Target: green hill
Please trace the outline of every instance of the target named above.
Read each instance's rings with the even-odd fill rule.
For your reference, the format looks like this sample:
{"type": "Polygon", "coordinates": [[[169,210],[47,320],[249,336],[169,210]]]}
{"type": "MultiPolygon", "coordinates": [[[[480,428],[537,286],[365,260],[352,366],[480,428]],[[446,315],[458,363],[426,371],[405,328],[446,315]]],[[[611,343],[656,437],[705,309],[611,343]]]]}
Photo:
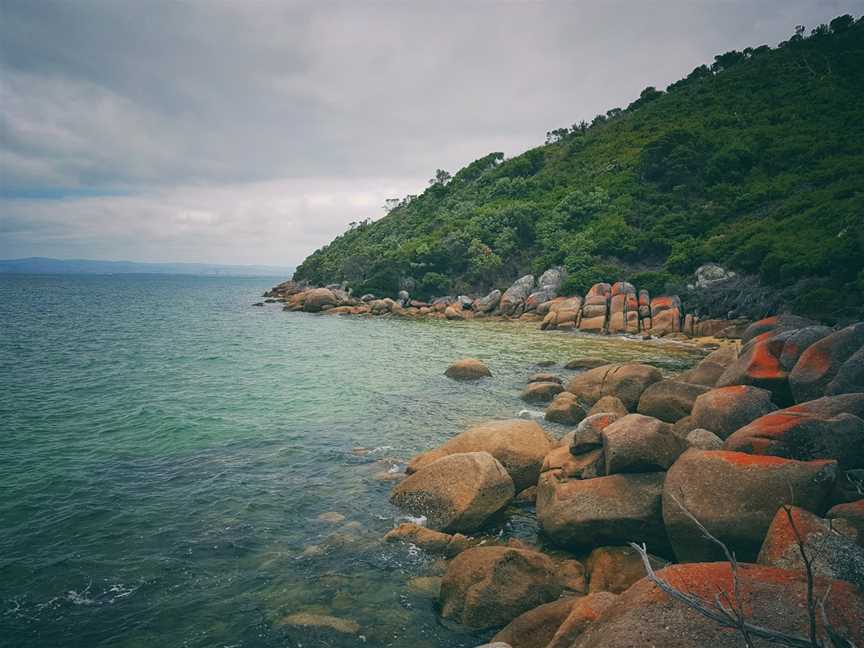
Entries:
{"type": "Polygon", "coordinates": [[[695,268],[707,261],[718,262],[775,289],[789,307],[801,313],[843,320],[864,314],[864,20],[843,16],[804,35],[801,29],[775,49],[764,46],[721,54],[710,67],[702,65],[663,91],[648,87],[626,109],[615,108],[591,121],[548,133],[547,143],[506,161],[500,152],[481,157],[452,176],[440,170],[423,195],[406,197],[381,220],[360,223],[311,255],[296,269],[295,278],[320,283],[347,281],[357,292],[394,293],[404,285],[420,296],[474,292],[507,285],[517,276],[561,264],[569,270],[566,291],[583,293],[593,282],[625,279],[655,292],[682,285],[695,268]]]}

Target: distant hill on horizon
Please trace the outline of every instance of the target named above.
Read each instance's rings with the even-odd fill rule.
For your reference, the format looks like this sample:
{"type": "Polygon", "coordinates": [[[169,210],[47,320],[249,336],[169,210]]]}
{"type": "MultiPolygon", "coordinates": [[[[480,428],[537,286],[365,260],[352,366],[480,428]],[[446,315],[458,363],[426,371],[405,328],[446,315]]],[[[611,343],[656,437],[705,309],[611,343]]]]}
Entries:
{"type": "Polygon", "coordinates": [[[148,263],[125,261],[111,261],[76,259],[58,259],[42,257],[0,260],[0,274],[171,274],[221,276],[283,276],[287,278],[293,274],[295,268],[288,266],[238,265],[192,263],[148,263]]]}

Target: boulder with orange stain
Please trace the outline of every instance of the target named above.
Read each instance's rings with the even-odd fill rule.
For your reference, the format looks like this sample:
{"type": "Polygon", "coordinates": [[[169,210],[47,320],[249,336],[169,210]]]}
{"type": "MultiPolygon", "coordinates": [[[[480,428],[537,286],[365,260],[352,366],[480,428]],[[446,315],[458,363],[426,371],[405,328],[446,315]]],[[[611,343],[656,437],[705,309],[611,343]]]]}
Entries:
{"type": "Polygon", "coordinates": [[[847,536],[832,527],[831,522],[798,507],[780,507],[773,519],[757,558],[757,564],[804,572],[805,564],[801,553],[802,547],[810,562],[814,575],[847,581],[864,591],[864,549],[847,536]]]}
{"type": "Polygon", "coordinates": [[[749,385],[769,390],[772,394],[772,400],[780,405],[789,405],[793,402],[789,387],[788,372],[782,368],[780,362],[784,341],[771,332],[766,332],[752,339],[743,349],[736,361],[730,364],[717,381],[716,386],[721,387],[736,385],[749,385]]]}
{"type": "Polygon", "coordinates": [[[737,452],[690,449],[682,455],[667,473],[663,491],[663,520],[676,556],[682,562],[723,559],[723,554],[717,546],[706,539],[682,506],[714,535],[726,544],[742,560],[751,560],[755,558],[768,528],[778,508],[784,504],[795,504],[820,514],[826,510],[837,473],[837,463],[833,461],[794,461],[771,456],[760,456],[737,452]]]}
{"type": "Polygon", "coordinates": [[[724,442],[724,449],[761,455],[769,455],[805,461],[816,459],[836,459],[842,469],[864,468],[864,420],[852,414],[843,413],[827,418],[802,412],[793,411],[789,408],[768,414],[755,420],[738,430],[724,442]]]}
{"type": "Polygon", "coordinates": [[[676,332],[681,332],[682,328],[681,315],[681,304],[679,296],[660,296],[652,299],[650,305],[652,327],[650,332],[655,335],[663,335],[676,332]]]}
{"type": "MultiPolygon", "coordinates": [[[[570,648],[638,648],[650,646],[666,648],[688,648],[709,646],[713,648],[739,648],[742,644],[741,635],[716,623],[668,596],[647,578],[636,583],[624,593],[580,635],[570,648]]],[[[803,573],[758,565],[740,564],[738,570],[739,595],[748,621],[754,624],[797,636],[806,641],[809,625],[807,610],[807,583],[803,573]]],[[[657,572],[658,576],[677,589],[699,597],[711,607],[716,598],[735,600],[732,568],[728,562],[673,565],[657,572]]],[[[833,628],[841,635],[857,643],[864,634],[864,594],[849,583],[817,577],[814,585],[817,597],[827,596],[825,603],[826,614],[833,628]]],[[[820,636],[824,636],[821,617],[818,621],[820,636]]]]}
{"type": "Polygon", "coordinates": [[[691,413],[693,428],[702,428],[712,431],[722,439],[729,437],[733,432],[764,415],[777,410],[777,406],[771,401],[771,393],[761,388],[741,385],[715,388],[696,397],[691,413]]]}
{"type": "Polygon", "coordinates": [[[747,344],[753,339],[767,332],[771,332],[776,333],[813,326],[816,322],[802,317],[786,314],[782,314],[775,316],[767,317],[752,323],[746,327],[741,336],[742,344],[747,344]]]}
{"type": "Polygon", "coordinates": [[[825,395],[827,386],[837,374],[843,364],[864,345],[864,321],[832,333],[809,346],[801,355],[790,374],[789,381],[796,402],[805,402],[825,395]]]}

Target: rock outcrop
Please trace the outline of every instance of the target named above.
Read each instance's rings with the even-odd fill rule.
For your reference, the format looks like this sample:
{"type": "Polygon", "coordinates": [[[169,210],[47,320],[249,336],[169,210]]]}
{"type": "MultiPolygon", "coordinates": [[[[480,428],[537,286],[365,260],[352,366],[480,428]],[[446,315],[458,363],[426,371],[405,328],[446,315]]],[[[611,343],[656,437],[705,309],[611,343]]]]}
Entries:
{"type": "Polygon", "coordinates": [[[707,386],[673,380],[662,380],[648,386],[641,395],[638,403],[637,412],[669,423],[673,423],[691,414],[695,400],[711,388],[707,386]]]}
{"type": "Polygon", "coordinates": [[[642,394],[648,386],[663,379],[662,374],[655,368],[647,365],[637,364],[611,364],[592,369],[577,375],[568,382],[567,390],[585,402],[592,405],[604,396],[610,395],[619,398],[629,412],[635,410],[642,394]]]}

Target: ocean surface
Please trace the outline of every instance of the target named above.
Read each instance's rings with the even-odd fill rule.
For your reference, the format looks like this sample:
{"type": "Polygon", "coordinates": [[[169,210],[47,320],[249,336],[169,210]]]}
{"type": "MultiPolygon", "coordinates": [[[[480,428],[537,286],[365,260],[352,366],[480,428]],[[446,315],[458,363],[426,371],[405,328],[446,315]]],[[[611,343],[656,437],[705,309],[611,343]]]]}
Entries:
{"type": "MultiPolygon", "coordinates": [[[[490,634],[467,634],[440,622],[422,576],[440,574],[441,562],[412,548],[381,543],[382,535],[400,521],[400,513],[388,503],[389,479],[413,455],[484,419],[511,417],[528,408],[517,396],[539,361],[554,360],[562,377],[561,362],[584,356],[650,362],[669,372],[691,366],[700,356],[680,345],[539,331],[519,323],[466,323],[333,317],[283,312],[279,304],[252,307],[265,289],[283,279],[129,275],[87,276],[0,276],[0,645],[19,647],[148,647],[475,646],[490,634]],[[336,616],[360,624],[356,635],[298,630],[280,621],[298,612],[336,616]],[[476,383],[457,383],[442,376],[451,359],[470,355],[486,360],[495,376],[476,383]]],[[[541,543],[530,507],[513,507],[506,523],[489,533],[541,543]]],[[[564,429],[543,424],[558,436],[564,429]]]]}

